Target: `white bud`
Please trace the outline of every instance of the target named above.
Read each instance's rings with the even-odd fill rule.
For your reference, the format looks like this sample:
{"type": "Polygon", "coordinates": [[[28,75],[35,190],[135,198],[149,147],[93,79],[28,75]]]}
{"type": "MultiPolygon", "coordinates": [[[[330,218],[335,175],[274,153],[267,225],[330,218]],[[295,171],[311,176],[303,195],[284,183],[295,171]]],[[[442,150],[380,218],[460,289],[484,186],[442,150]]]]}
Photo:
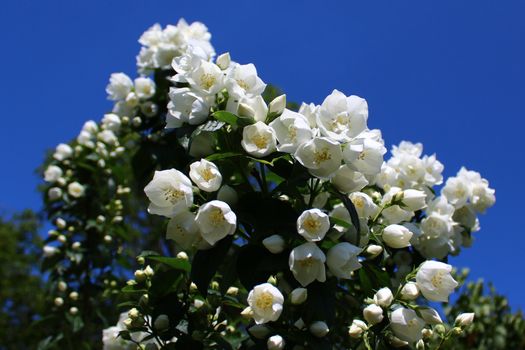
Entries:
{"type": "Polygon", "coordinates": [[[403,287],[400,292],[402,299],[409,300],[415,300],[419,295],[419,289],[416,283],[412,282],[407,282],[403,287]]]}
{"type": "Polygon", "coordinates": [[[461,326],[465,327],[470,325],[473,323],[475,315],[474,313],[463,313],[459,315],[458,315],[455,320],[455,324],[461,326]]]}
{"type": "Polygon", "coordinates": [[[217,194],[217,199],[226,203],[232,206],[236,204],[238,200],[238,196],[236,191],[231,187],[227,185],[223,185],[219,190],[217,194]]]}
{"type": "Polygon", "coordinates": [[[239,116],[254,118],[255,114],[255,110],[250,106],[244,103],[240,103],[238,108],[238,112],[239,116]]]}
{"type": "Polygon", "coordinates": [[[178,258],[184,260],[189,260],[189,258],[186,252],[182,251],[180,252],[175,256],[178,258]]]}
{"type": "Polygon", "coordinates": [[[295,327],[300,330],[302,330],[305,326],[305,324],[302,318],[300,318],[294,323],[294,327],[295,327]]]}
{"type": "Polygon", "coordinates": [[[425,344],[423,340],[421,338],[416,344],[416,349],[419,350],[424,350],[425,348],[425,344]]]}
{"type": "Polygon", "coordinates": [[[238,294],[239,290],[239,288],[232,286],[231,287],[230,286],[226,292],[227,295],[236,296],[238,294]]]}
{"type": "Polygon", "coordinates": [[[429,324],[434,325],[443,323],[442,319],[441,318],[436,310],[430,307],[425,307],[419,309],[420,314],[422,319],[429,324]]]}
{"type": "Polygon", "coordinates": [[[64,292],[66,289],[67,291],[67,285],[64,281],[60,281],[57,286],[59,291],[64,292]]]}
{"type": "Polygon", "coordinates": [[[373,325],[374,324],[380,323],[383,319],[383,311],[381,307],[375,304],[371,304],[366,307],[363,311],[363,316],[367,322],[373,325]]]}
{"type": "Polygon", "coordinates": [[[286,107],[286,95],[284,94],[277,97],[270,102],[269,107],[269,113],[280,114],[282,114],[284,110],[286,107]]]}
{"type": "Polygon", "coordinates": [[[203,305],[204,307],[204,301],[199,299],[195,299],[194,302],[194,307],[198,309],[202,307],[203,305]]]}
{"type": "Polygon", "coordinates": [[[382,237],[383,241],[390,247],[395,248],[402,248],[410,246],[410,240],[414,234],[404,226],[393,224],[386,227],[383,232],[382,237]]]}
{"type": "Polygon", "coordinates": [[[62,306],[64,304],[64,300],[60,297],[58,297],[54,299],[54,304],[58,307],[62,306]]]}
{"type": "Polygon", "coordinates": [[[128,317],[134,320],[134,319],[138,319],[136,318],[140,317],[140,313],[137,308],[133,308],[128,311],[128,317]]]}
{"type": "Polygon", "coordinates": [[[366,248],[366,252],[370,255],[371,258],[375,258],[377,256],[382,253],[383,249],[382,246],[378,245],[370,245],[366,248]]]}
{"type": "Polygon", "coordinates": [[[108,243],[112,242],[112,237],[109,235],[105,235],[104,238],[103,238],[106,243],[108,243]]]}
{"type": "Polygon", "coordinates": [[[363,332],[367,330],[368,328],[366,324],[363,321],[359,320],[354,320],[349,328],[349,335],[354,338],[357,338],[361,336],[363,332]]]}
{"type": "Polygon", "coordinates": [[[231,58],[229,52],[227,52],[222,54],[217,57],[216,61],[217,67],[218,65],[221,70],[226,70],[229,66],[231,62],[231,58]]]}
{"type": "Polygon", "coordinates": [[[297,305],[304,303],[307,299],[307,289],[305,288],[295,288],[291,293],[291,300],[292,304],[297,305]]]}
{"type": "Polygon", "coordinates": [[[69,294],[69,298],[74,301],[78,300],[79,296],[78,292],[74,291],[69,294]]]}
{"type": "Polygon", "coordinates": [[[143,270],[136,270],[134,274],[135,280],[140,283],[146,280],[146,276],[143,270]]]}
{"type": "Polygon", "coordinates": [[[154,270],[148,265],[144,270],[144,273],[146,276],[151,278],[154,274],[154,270]]]}
{"type": "Polygon", "coordinates": [[[79,242],[74,242],[72,245],[72,249],[77,250],[81,248],[81,243],[79,242]]]}
{"type": "Polygon", "coordinates": [[[385,307],[389,307],[392,302],[394,298],[394,297],[391,291],[388,287],[384,287],[384,288],[379,289],[375,294],[373,298],[374,299],[374,303],[380,306],[385,307]]]}
{"type": "Polygon", "coordinates": [[[248,306],[241,312],[241,316],[248,318],[252,318],[254,314],[254,313],[251,307],[249,306],[248,306]]]}
{"type": "Polygon", "coordinates": [[[284,349],[285,345],[285,342],[283,338],[279,335],[274,335],[269,338],[267,342],[267,346],[269,350],[280,350],[284,349]]]}
{"type": "Polygon", "coordinates": [[[315,336],[320,338],[325,336],[329,333],[329,329],[327,324],[325,322],[321,321],[316,321],[311,324],[309,328],[310,332],[315,336]]]}
{"type": "Polygon", "coordinates": [[[56,224],[57,228],[62,229],[64,229],[67,225],[67,224],[65,220],[61,218],[57,218],[56,220],[56,224]]]}
{"type": "Polygon", "coordinates": [[[264,239],[262,242],[266,249],[268,249],[271,253],[276,254],[280,253],[284,250],[285,246],[285,242],[282,236],[275,234],[264,239]]]}
{"type": "Polygon", "coordinates": [[[78,308],[76,307],[72,307],[69,309],[69,313],[72,315],[76,315],[78,312],[78,308]]]}

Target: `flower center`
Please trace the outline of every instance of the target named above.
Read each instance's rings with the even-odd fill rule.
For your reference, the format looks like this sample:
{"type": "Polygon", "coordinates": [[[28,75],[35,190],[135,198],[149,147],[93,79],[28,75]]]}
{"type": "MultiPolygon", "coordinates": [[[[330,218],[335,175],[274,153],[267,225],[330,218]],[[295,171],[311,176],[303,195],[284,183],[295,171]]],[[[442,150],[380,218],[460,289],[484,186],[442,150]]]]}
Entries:
{"type": "Polygon", "coordinates": [[[266,147],[268,142],[268,136],[259,134],[258,134],[256,135],[255,135],[251,138],[253,143],[260,149],[266,147]]]}
{"type": "Polygon", "coordinates": [[[178,202],[183,198],[184,198],[185,193],[182,191],[171,187],[166,189],[164,193],[165,197],[165,200],[169,202],[173,205],[174,205],[178,202]]]}
{"type": "Polygon", "coordinates": [[[257,299],[255,303],[256,307],[263,310],[267,310],[271,308],[273,304],[273,296],[271,293],[267,292],[262,292],[257,298],[257,299]]]}
{"type": "Polygon", "coordinates": [[[443,283],[444,273],[445,272],[439,271],[432,277],[431,282],[434,287],[437,288],[441,287],[443,283]]]}
{"type": "Polygon", "coordinates": [[[200,174],[205,181],[208,182],[216,177],[216,175],[208,168],[204,168],[206,169],[201,170],[200,174]]]}
{"type": "Polygon", "coordinates": [[[314,218],[310,216],[304,221],[303,225],[306,230],[311,232],[319,230],[319,229],[321,225],[319,221],[314,218]]]}
{"type": "Polygon", "coordinates": [[[300,260],[298,260],[298,264],[303,268],[308,268],[313,266],[315,262],[315,259],[312,257],[307,257],[307,258],[300,260]]]}
{"type": "Polygon", "coordinates": [[[236,80],[238,84],[243,90],[247,91],[249,89],[249,85],[243,80],[241,79],[237,79],[239,80],[236,80]]]}
{"type": "Polygon", "coordinates": [[[208,73],[203,73],[200,78],[201,82],[201,86],[202,88],[207,90],[209,89],[215,84],[216,80],[216,79],[212,74],[208,73]]]}
{"type": "Polygon", "coordinates": [[[213,208],[211,212],[209,218],[210,216],[210,221],[214,226],[218,226],[224,222],[225,220],[224,215],[221,209],[217,208],[213,208]]]}
{"type": "Polygon", "coordinates": [[[314,163],[318,165],[325,161],[327,161],[331,159],[332,157],[327,147],[322,149],[314,152],[314,163]]]}

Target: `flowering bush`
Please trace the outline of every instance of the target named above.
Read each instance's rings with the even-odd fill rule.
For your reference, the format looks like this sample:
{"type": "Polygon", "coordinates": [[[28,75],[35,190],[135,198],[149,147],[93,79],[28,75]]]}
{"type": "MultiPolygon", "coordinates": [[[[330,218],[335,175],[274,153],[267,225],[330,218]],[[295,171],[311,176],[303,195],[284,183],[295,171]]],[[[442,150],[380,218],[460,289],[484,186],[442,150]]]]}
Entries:
{"type": "Polygon", "coordinates": [[[300,349],[423,347],[437,348],[471,324],[473,315],[466,313],[447,326],[429,302],[445,302],[458,285],[446,260],[472,244],[472,234],[480,228],[477,216],[495,203],[494,191],[479,173],[462,168],[441,187],[443,166],[434,155],[423,155],[423,145],[404,141],[393,147],[388,160],[380,129],[369,129],[367,100],[335,90],[319,105],[304,103],[297,109],[264,83],[253,64],[235,63],[227,52],[216,57],[207,28],[201,23],[188,24],[182,20],[175,26],[154,26],[141,35],[137,65],[140,76],[133,80],[124,73],[114,73],[106,90],[115,107],[99,123],[87,122],[74,142],[59,145],[45,168],[47,210],[56,225],[44,250],[44,267],[50,269],[55,286],[56,318],[66,316],[70,324],[48,344],[72,337],[87,323],[109,318],[117,324],[103,331],[104,349],[131,349],[139,346],[149,349],[241,348],[300,349]],[[137,249],[139,267],[132,279],[126,274],[137,249]],[[124,312],[116,323],[119,312],[107,307],[117,297],[124,312]],[[144,195],[129,196],[136,188],[144,189],[144,195]],[[166,244],[158,231],[173,244],[166,244]]]}

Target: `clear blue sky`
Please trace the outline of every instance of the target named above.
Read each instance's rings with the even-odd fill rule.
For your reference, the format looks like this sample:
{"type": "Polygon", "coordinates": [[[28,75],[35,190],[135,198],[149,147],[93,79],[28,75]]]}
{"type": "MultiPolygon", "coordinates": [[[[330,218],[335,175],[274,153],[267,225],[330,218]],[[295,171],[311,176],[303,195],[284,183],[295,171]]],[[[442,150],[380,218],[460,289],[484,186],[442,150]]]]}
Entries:
{"type": "Polygon", "coordinates": [[[370,108],[369,126],[382,129],[388,147],[404,139],[423,142],[427,153],[436,153],[446,167],[445,174],[452,175],[463,165],[481,172],[496,189],[497,203],[481,221],[481,230],[473,247],[451,261],[457,266],[471,266],[474,279],[482,276],[496,283],[498,290],[508,295],[513,306],[524,308],[525,274],[522,270],[525,244],[522,182],[525,178],[523,147],[525,87],[525,2],[521,1],[297,1],[139,1],[3,0],[0,15],[0,29],[2,34],[0,99],[1,105],[0,152],[2,163],[0,174],[0,212],[9,213],[26,207],[40,209],[40,200],[36,187],[39,181],[34,172],[48,149],[75,136],[85,119],[99,119],[110,107],[104,89],[111,72],[119,71],[134,74],[139,35],[153,23],[174,23],[181,17],[205,22],[210,29],[217,52],[230,51],[235,61],[255,63],[262,78],[283,88],[291,100],[319,102],[335,88],[367,98],[370,108]]]}

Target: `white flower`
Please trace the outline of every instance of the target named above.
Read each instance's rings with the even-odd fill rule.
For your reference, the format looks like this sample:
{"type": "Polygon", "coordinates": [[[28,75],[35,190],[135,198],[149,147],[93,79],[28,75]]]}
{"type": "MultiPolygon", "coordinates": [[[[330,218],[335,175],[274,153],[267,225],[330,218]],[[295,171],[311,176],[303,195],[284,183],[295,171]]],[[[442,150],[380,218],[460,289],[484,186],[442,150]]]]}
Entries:
{"type": "Polygon", "coordinates": [[[365,322],[357,319],[353,320],[351,325],[349,328],[349,335],[354,338],[359,338],[368,328],[368,327],[365,322]]]}
{"type": "Polygon", "coordinates": [[[238,195],[236,191],[231,187],[227,185],[223,185],[220,189],[217,194],[217,199],[226,203],[232,206],[236,204],[238,200],[238,195]]]}
{"type": "Polygon", "coordinates": [[[44,173],[44,180],[47,182],[53,183],[57,181],[63,174],[63,172],[61,168],[55,165],[49,165],[46,169],[44,173]]]}
{"type": "Polygon", "coordinates": [[[416,342],[422,338],[422,331],[425,325],[425,321],[418,317],[415,311],[413,310],[401,307],[393,311],[390,316],[390,326],[394,333],[399,339],[412,343],[416,342]]]}
{"type": "Polygon", "coordinates": [[[148,99],[154,96],[156,91],[156,87],[154,82],[152,79],[145,77],[140,77],[135,79],[134,84],[135,88],[135,92],[138,98],[142,100],[148,99]]]}
{"type": "Polygon", "coordinates": [[[198,211],[196,218],[196,221],[203,237],[209,244],[213,245],[218,241],[229,235],[233,235],[236,229],[237,221],[236,216],[227,203],[217,200],[213,200],[201,206],[198,211]]]}
{"type": "Polygon", "coordinates": [[[189,176],[193,181],[202,191],[209,192],[213,192],[217,191],[220,187],[222,182],[222,176],[217,166],[213,163],[204,159],[199,160],[190,164],[190,169],[189,176]]]}
{"type": "Polygon", "coordinates": [[[340,168],[342,157],[342,151],[340,145],[336,142],[328,138],[323,137],[319,137],[311,140],[300,145],[294,155],[297,160],[304,166],[309,169],[310,173],[315,176],[323,178],[327,178],[333,175],[340,168]]]}
{"type": "Polygon", "coordinates": [[[284,349],[285,345],[285,340],[279,335],[275,335],[268,338],[267,342],[267,346],[268,350],[280,350],[284,349]]]}
{"type": "Polygon", "coordinates": [[[256,67],[252,64],[248,64],[244,65],[236,64],[230,71],[227,82],[228,90],[232,96],[239,97],[245,96],[252,97],[262,94],[267,85],[258,77],[256,67]]]}
{"type": "Polygon", "coordinates": [[[342,165],[335,173],[335,174],[330,180],[335,187],[340,191],[344,193],[349,193],[359,191],[363,189],[369,182],[362,173],[355,171],[346,165],[342,165]]]}
{"type": "Polygon", "coordinates": [[[280,152],[294,153],[300,145],[312,139],[313,135],[312,131],[305,117],[298,113],[285,109],[280,116],[270,123],[270,127],[272,127],[275,132],[279,144],[277,148],[280,152]]]}
{"type": "Polygon", "coordinates": [[[424,321],[428,323],[429,324],[434,325],[443,323],[443,322],[441,318],[436,310],[430,307],[421,307],[420,309],[419,307],[419,312],[424,321]]]}
{"type": "Polygon", "coordinates": [[[398,249],[410,246],[410,241],[413,235],[413,233],[403,226],[395,224],[393,224],[386,227],[383,232],[382,237],[383,240],[389,247],[398,249]]]}
{"type": "Polygon", "coordinates": [[[379,323],[383,320],[384,316],[383,315],[383,311],[381,307],[375,304],[371,304],[364,308],[363,312],[363,316],[366,321],[370,324],[373,325],[379,323]]]}
{"type": "Polygon", "coordinates": [[[458,315],[455,320],[455,324],[459,325],[460,326],[468,326],[472,324],[474,320],[475,314],[473,313],[462,313],[458,315]]]}
{"type": "Polygon", "coordinates": [[[69,145],[62,143],[57,146],[54,154],[53,155],[54,158],[59,161],[62,161],[69,158],[73,155],[73,150],[69,145]]]}
{"type": "Polygon", "coordinates": [[[296,280],[304,287],[316,280],[323,282],[326,280],[325,267],[326,256],[324,254],[314,243],[308,242],[297,247],[292,250],[289,257],[289,266],[296,280]]]}
{"type": "Polygon", "coordinates": [[[53,187],[48,190],[48,199],[52,201],[60,199],[62,196],[62,190],[58,187],[53,187]]]}
{"type": "Polygon", "coordinates": [[[426,201],[427,195],[423,191],[412,189],[407,189],[403,191],[402,203],[406,206],[408,210],[412,211],[416,211],[422,209],[426,207],[426,201]]]}
{"type": "Polygon", "coordinates": [[[121,126],[121,118],[117,115],[113,113],[109,113],[105,114],[101,122],[102,122],[102,127],[105,129],[110,130],[115,132],[119,131],[119,130],[121,126]]]}
{"type": "Polygon", "coordinates": [[[171,217],[191,206],[193,203],[193,195],[191,181],[181,172],[175,169],[168,169],[170,170],[155,171],[154,177],[144,190],[151,203],[148,208],[148,213],[171,217]]]}
{"type": "Polygon", "coordinates": [[[284,94],[273,99],[270,103],[268,107],[269,107],[269,113],[277,114],[278,115],[283,113],[286,107],[286,95],[284,94]]]}
{"type": "Polygon", "coordinates": [[[448,201],[452,204],[457,208],[464,206],[467,202],[471,193],[471,189],[467,179],[459,177],[452,177],[447,179],[446,183],[442,190],[442,195],[446,197],[448,201]]]}
{"type": "Polygon", "coordinates": [[[386,152],[386,149],[383,144],[372,139],[368,138],[359,138],[353,140],[345,145],[343,152],[343,157],[346,164],[356,170],[367,175],[377,175],[381,170],[383,162],[383,156],[386,152]]]}
{"type": "Polygon", "coordinates": [[[280,316],[283,309],[284,298],[281,292],[275,287],[269,283],[264,283],[254,287],[250,292],[247,299],[249,305],[253,313],[253,318],[257,324],[261,324],[277,320],[280,316]]]}
{"type": "Polygon", "coordinates": [[[166,117],[166,128],[177,128],[186,123],[193,125],[197,125],[203,123],[208,118],[210,109],[210,102],[208,98],[197,93],[188,88],[170,88],[169,96],[171,101],[168,104],[168,110],[169,112],[166,117]]]}
{"type": "Polygon", "coordinates": [[[201,62],[197,69],[196,69],[189,74],[188,80],[193,88],[207,95],[214,95],[218,92],[224,87],[223,74],[221,70],[218,66],[211,62],[205,61],[201,61],[201,62]]]}
{"type": "Polygon", "coordinates": [[[309,330],[313,335],[320,338],[325,336],[329,333],[329,329],[327,324],[323,321],[315,321],[310,325],[309,330]]]}
{"type": "Polygon", "coordinates": [[[412,282],[407,282],[402,288],[400,294],[403,299],[408,300],[416,300],[419,295],[419,289],[416,283],[412,282]]]}
{"type": "Polygon", "coordinates": [[[308,242],[314,242],[321,241],[329,230],[330,226],[329,216],[318,209],[310,209],[304,211],[299,217],[296,224],[298,233],[305,238],[308,242]]]}
{"type": "Polygon", "coordinates": [[[81,145],[88,148],[94,148],[95,146],[95,144],[93,140],[93,134],[92,134],[89,132],[82,130],[77,137],[77,142],[81,145]]]}
{"type": "Polygon", "coordinates": [[[307,300],[307,289],[305,288],[299,288],[301,287],[294,289],[290,294],[291,299],[291,303],[295,305],[299,305],[303,303],[307,300]]]}
{"type": "Polygon", "coordinates": [[[82,197],[84,194],[85,190],[84,186],[77,182],[73,182],[68,185],[68,194],[73,197],[76,198],[82,197]]]}
{"type": "Polygon", "coordinates": [[[341,142],[346,142],[357,136],[367,128],[366,124],[368,116],[368,107],[366,101],[359,97],[354,95],[347,97],[338,90],[334,90],[322,103],[317,120],[317,124],[319,127],[322,135],[328,137],[333,140],[341,142]]]}
{"type": "Polygon", "coordinates": [[[188,250],[194,247],[202,247],[202,238],[195,220],[195,214],[188,211],[182,211],[171,218],[169,222],[168,222],[166,235],[167,239],[172,239],[183,249],[188,250]]]}
{"type": "Polygon", "coordinates": [[[362,192],[354,192],[349,195],[350,199],[354,205],[359,217],[362,218],[368,218],[373,216],[377,213],[378,209],[377,205],[375,204],[370,196],[362,192]]]}
{"type": "Polygon", "coordinates": [[[133,87],[133,83],[131,79],[127,75],[123,73],[113,73],[110,77],[110,81],[106,88],[106,92],[108,93],[108,99],[115,101],[124,100],[131,91],[133,87]]]}
{"type": "Polygon", "coordinates": [[[259,121],[254,124],[244,127],[243,132],[243,137],[241,144],[245,151],[251,155],[258,157],[262,157],[266,156],[270,154],[276,150],[276,138],[274,130],[262,122],[259,121]]]}
{"type": "Polygon", "coordinates": [[[385,287],[378,290],[373,297],[374,303],[382,307],[386,307],[390,306],[394,299],[392,292],[388,287],[385,287]]]}
{"type": "Polygon", "coordinates": [[[262,96],[259,95],[254,97],[242,97],[238,99],[230,98],[227,103],[226,110],[230,112],[239,116],[252,118],[256,121],[265,122],[268,112],[268,108],[262,96]]]}
{"type": "Polygon", "coordinates": [[[458,285],[451,275],[452,266],[441,262],[433,261],[426,261],[420,266],[416,276],[416,282],[423,296],[429,300],[435,301],[448,302],[448,297],[458,285]]]}
{"type": "Polygon", "coordinates": [[[355,246],[351,244],[346,242],[342,242],[335,245],[328,251],[327,256],[327,265],[332,273],[337,277],[345,279],[351,279],[351,273],[361,267],[361,265],[358,260],[358,256],[362,250],[362,249],[355,246]]]}
{"type": "Polygon", "coordinates": [[[85,122],[82,128],[82,131],[85,131],[91,134],[96,134],[94,133],[98,132],[98,126],[96,122],[92,120],[89,120],[85,122]]]}
{"type": "Polygon", "coordinates": [[[274,254],[278,254],[282,252],[284,250],[285,246],[285,242],[282,236],[275,234],[264,239],[262,242],[265,248],[269,251],[274,254]]]}

